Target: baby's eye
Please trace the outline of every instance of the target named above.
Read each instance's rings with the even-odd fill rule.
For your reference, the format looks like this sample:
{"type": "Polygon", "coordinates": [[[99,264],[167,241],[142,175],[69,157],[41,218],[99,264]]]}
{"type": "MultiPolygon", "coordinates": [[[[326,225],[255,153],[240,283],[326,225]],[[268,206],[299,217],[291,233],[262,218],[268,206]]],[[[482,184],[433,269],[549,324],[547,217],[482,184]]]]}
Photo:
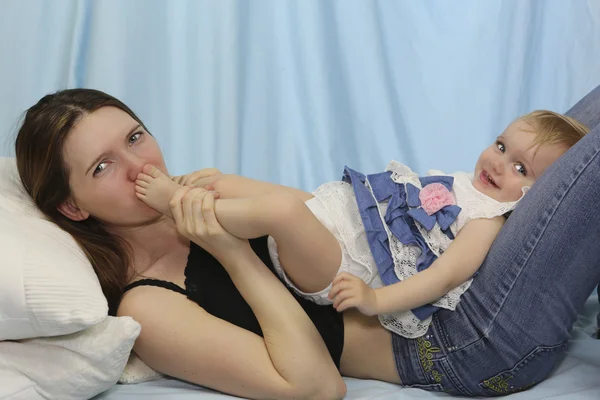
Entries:
{"type": "Polygon", "coordinates": [[[105,162],[101,162],[96,168],[93,173],[93,177],[94,176],[98,173],[102,172],[105,168],[105,166],[103,167],[101,167],[107,163],[105,162]]]}
{"type": "Polygon", "coordinates": [[[524,176],[527,176],[527,172],[525,168],[522,164],[517,164],[516,163],[515,168],[517,171],[518,172],[524,176]]]}
{"type": "Polygon", "coordinates": [[[499,150],[503,153],[505,152],[505,147],[503,143],[499,141],[496,141],[496,145],[499,150]]]}

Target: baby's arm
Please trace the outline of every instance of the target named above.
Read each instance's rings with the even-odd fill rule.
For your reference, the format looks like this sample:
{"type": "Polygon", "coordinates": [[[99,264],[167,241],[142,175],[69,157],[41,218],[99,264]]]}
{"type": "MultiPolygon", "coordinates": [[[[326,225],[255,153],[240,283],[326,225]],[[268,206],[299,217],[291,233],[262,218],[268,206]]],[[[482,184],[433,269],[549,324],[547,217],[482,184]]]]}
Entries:
{"type": "Polygon", "coordinates": [[[447,250],[427,269],[401,282],[375,290],[379,314],[407,310],[433,302],[472,277],[483,262],[492,244],[503,225],[506,218],[502,216],[491,219],[480,219],[472,220],[463,227],[447,250]]]}
{"type": "Polygon", "coordinates": [[[358,278],[347,276],[337,276],[329,296],[334,300],[334,307],[339,311],[352,307],[356,307],[363,313],[368,315],[389,313],[406,311],[435,301],[473,276],[484,260],[492,244],[503,225],[505,221],[503,215],[492,219],[480,219],[472,220],[463,227],[447,250],[427,269],[401,282],[373,290],[358,278]]]}

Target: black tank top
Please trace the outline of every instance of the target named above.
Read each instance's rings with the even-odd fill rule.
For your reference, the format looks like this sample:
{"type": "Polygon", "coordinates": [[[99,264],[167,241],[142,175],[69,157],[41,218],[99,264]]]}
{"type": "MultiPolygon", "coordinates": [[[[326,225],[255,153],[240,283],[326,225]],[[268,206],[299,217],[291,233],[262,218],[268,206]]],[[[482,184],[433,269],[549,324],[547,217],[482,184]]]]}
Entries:
{"type": "MultiPolygon", "coordinates": [[[[243,298],[233,283],[225,269],[221,265],[212,255],[194,243],[190,241],[190,250],[185,271],[185,289],[171,282],[153,279],[145,279],[134,282],[125,287],[124,292],[141,285],[159,286],[180,293],[196,303],[206,311],[214,316],[262,336],[262,330],[250,307],[243,298]]],[[[322,337],[338,370],[343,347],[344,333],[343,316],[331,306],[321,306],[299,296],[289,288],[290,292],[302,307],[314,324],[322,337]]],[[[267,236],[250,240],[251,247],[268,268],[275,274],[274,268],[267,247],[267,236]]]]}

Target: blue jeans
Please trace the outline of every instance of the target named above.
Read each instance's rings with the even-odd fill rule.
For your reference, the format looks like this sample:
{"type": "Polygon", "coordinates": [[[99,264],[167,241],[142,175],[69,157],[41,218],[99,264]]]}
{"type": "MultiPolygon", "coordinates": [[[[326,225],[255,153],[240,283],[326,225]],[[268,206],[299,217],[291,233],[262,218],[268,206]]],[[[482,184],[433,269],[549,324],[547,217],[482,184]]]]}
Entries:
{"type": "Polygon", "coordinates": [[[490,396],[507,394],[526,389],[545,379],[565,354],[570,331],[579,311],[600,280],[600,212],[595,208],[600,206],[600,126],[591,132],[547,170],[515,209],[498,236],[470,288],[462,297],[456,311],[441,310],[437,313],[427,334],[415,340],[394,336],[393,343],[400,378],[405,385],[469,396],[490,396]]]}

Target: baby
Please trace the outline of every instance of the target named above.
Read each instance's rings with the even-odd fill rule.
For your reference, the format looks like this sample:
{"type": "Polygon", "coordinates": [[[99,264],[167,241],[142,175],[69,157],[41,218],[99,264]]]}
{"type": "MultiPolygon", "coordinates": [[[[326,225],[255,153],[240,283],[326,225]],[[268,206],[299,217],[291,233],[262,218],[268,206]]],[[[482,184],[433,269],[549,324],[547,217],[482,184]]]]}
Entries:
{"type": "MultiPolygon", "coordinates": [[[[588,132],[587,128],[576,120],[554,112],[541,110],[520,117],[510,124],[494,143],[481,153],[472,173],[458,172],[451,174],[433,171],[421,178],[405,165],[392,161],[383,173],[365,175],[345,167],[343,180],[320,185],[311,196],[295,189],[262,183],[260,194],[229,193],[214,185],[220,196],[215,202],[215,214],[220,224],[234,236],[247,239],[269,235],[269,250],[277,272],[298,294],[320,304],[332,304],[339,312],[352,307],[367,315],[378,315],[383,326],[405,337],[414,338],[426,333],[434,312],[440,308],[454,310],[486,255],[507,216],[526,192],[548,167],[588,132]]],[[[136,181],[137,197],[151,207],[170,216],[168,202],[180,186],[154,167],[147,165],[136,181]]],[[[246,178],[233,177],[241,182],[246,178]]]]}

